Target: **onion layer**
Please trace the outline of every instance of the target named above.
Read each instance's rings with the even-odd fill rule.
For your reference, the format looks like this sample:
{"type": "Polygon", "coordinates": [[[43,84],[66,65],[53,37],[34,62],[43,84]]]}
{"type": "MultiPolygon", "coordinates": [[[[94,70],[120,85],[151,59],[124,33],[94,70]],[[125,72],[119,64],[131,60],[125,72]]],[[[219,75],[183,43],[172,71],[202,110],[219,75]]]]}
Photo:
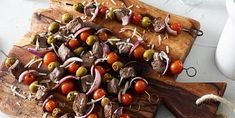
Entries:
{"type": "Polygon", "coordinates": [[[137,80],[141,80],[144,81],[148,86],[148,82],[145,78],[141,77],[137,77],[133,78],[130,82],[130,84],[128,88],[130,88],[133,82],[137,80]]]}
{"type": "Polygon", "coordinates": [[[32,74],[37,76],[38,74],[39,76],[39,72],[35,70],[25,70],[27,71],[22,72],[19,77],[18,82],[22,82],[24,78],[27,74],[32,74]]]}
{"type": "Polygon", "coordinates": [[[168,34],[169,33],[173,35],[177,35],[177,31],[176,31],[170,28],[172,27],[169,26],[170,16],[171,15],[167,15],[165,19],[165,23],[168,34]]]}
{"type": "Polygon", "coordinates": [[[91,94],[92,92],[99,88],[99,87],[101,83],[101,76],[98,70],[96,68],[95,70],[95,78],[93,83],[90,88],[86,94],[87,95],[91,94]]]}
{"type": "Polygon", "coordinates": [[[75,32],[74,37],[75,38],[80,34],[83,32],[91,29],[91,27],[85,27],[83,28],[82,28],[75,32]]]}
{"type": "Polygon", "coordinates": [[[81,77],[77,77],[72,75],[69,75],[64,77],[51,89],[53,90],[57,89],[61,84],[62,83],[66,81],[66,80],[73,79],[79,80],[80,78],[81,77]]]}
{"type": "Polygon", "coordinates": [[[84,61],[80,58],[76,57],[72,57],[68,59],[63,63],[64,64],[59,67],[65,67],[71,63],[74,62],[82,62],[84,61]]]}
{"type": "Polygon", "coordinates": [[[45,112],[46,111],[45,106],[48,101],[54,97],[55,96],[51,95],[47,97],[44,101],[42,105],[42,110],[45,112]]]}
{"type": "Polygon", "coordinates": [[[37,49],[33,48],[27,48],[28,52],[29,52],[41,58],[48,52],[52,50],[52,47],[48,48],[37,49]]]}

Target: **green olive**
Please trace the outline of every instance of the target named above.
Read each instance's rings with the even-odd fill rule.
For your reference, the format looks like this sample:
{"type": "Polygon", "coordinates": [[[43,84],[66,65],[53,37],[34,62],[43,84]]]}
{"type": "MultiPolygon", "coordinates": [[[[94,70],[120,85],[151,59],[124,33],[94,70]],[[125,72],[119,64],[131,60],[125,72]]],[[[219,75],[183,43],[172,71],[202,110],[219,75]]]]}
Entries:
{"type": "Polygon", "coordinates": [[[53,45],[56,41],[56,37],[55,39],[54,36],[50,35],[52,36],[50,36],[47,38],[47,42],[48,44],[52,44],[53,42],[53,45]]]}
{"type": "Polygon", "coordinates": [[[110,74],[108,73],[105,73],[102,79],[104,83],[105,82],[108,82],[112,80],[113,78],[114,77],[110,74]]]}
{"type": "Polygon", "coordinates": [[[65,23],[69,23],[73,18],[73,16],[68,13],[66,13],[62,15],[62,21],[65,23]]]}
{"type": "Polygon", "coordinates": [[[78,93],[77,91],[72,91],[68,93],[67,96],[67,101],[72,102],[73,102],[75,98],[78,93]]]}
{"type": "Polygon", "coordinates": [[[10,67],[15,63],[16,59],[9,57],[8,58],[7,57],[5,61],[5,65],[8,69],[10,67]]]}
{"type": "Polygon", "coordinates": [[[87,74],[88,70],[83,66],[81,66],[81,68],[80,66],[76,72],[76,76],[78,77],[81,77],[87,74]]]}
{"type": "Polygon", "coordinates": [[[57,22],[53,22],[49,25],[48,30],[49,32],[54,33],[58,32],[60,27],[58,23],[57,22]]]}
{"type": "Polygon", "coordinates": [[[101,101],[101,106],[103,107],[109,103],[110,101],[110,99],[106,97],[104,97],[101,101]]]}
{"type": "Polygon", "coordinates": [[[96,36],[92,35],[91,35],[87,38],[86,43],[88,46],[92,46],[96,40],[96,36]]]}
{"type": "Polygon", "coordinates": [[[122,62],[118,61],[117,61],[113,63],[112,66],[113,70],[116,71],[120,70],[124,65],[122,62]]]}
{"type": "Polygon", "coordinates": [[[113,8],[112,8],[110,9],[109,9],[107,14],[107,18],[111,19],[111,20],[115,18],[115,16],[113,8]]]}
{"type": "Polygon", "coordinates": [[[35,45],[39,35],[34,33],[34,34],[31,35],[30,39],[30,43],[34,45],[35,45]]]}
{"type": "Polygon", "coordinates": [[[77,48],[73,51],[76,56],[80,56],[80,55],[84,49],[83,47],[79,47],[77,48]]]}
{"type": "Polygon", "coordinates": [[[58,67],[59,65],[60,67],[60,63],[56,61],[55,62],[51,62],[48,66],[48,69],[50,72],[54,70],[54,68],[58,67]]]}
{"type": "Polygon", "coordinates": [[[38,86],[38,81],[36,81],[32,82],[29,86],[29,90],[34,93],[37,92],[38,86]]]}
{"type": "Polygon", "coordinates": [[[141,23],[141,24],[142,27],[146,27],[150,26],[152,21],[151,20],[149,17],[143,17],[141,23]]]}
{"type": "Polygon", "coordinates": [[[64,114],[64,113],[61,108],[54,108],[52,112],[52,116],[56,118],[58,118],[64,114]]]}
{"type": "Polygon", "coordinates": [[[78,3],[73,5],[74,10],[79,11],[77,12],[83,13],[84,11],[84,5],[82,3],[78,3]]]}
{"type": "Polygon", "coordinates": [[[154,50],[153,49],[149,49],[145,51],[143,55],[143,59],[146,61],[148,61],[152,60],[154,52],[154,50]]]}

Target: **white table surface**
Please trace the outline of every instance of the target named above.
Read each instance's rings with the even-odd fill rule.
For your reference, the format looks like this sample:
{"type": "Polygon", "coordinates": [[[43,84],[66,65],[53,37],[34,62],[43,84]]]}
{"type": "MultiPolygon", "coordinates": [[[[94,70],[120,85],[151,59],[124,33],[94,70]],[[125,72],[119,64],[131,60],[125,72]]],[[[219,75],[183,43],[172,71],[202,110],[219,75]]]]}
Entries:
{"type": "MultiPolygon", "coordinates": [[[[204,3],[196,7],[192,7],[184,5],[180,2],[176,0],[142,0],[145,2],[161,9],[181,15],[190,17],[195,19],[201,22],[201,28],[204,32],[203,36],[198,38],[195,43],[185,63],[185,66],[192,66],[197,68],[198,72],[197,76],[193,78],[188,78],[184,72],[178,77],[177,81],[184,82],[219,82],[223,81],[228,83],[227,89],[224,97],[229,100],[235,103],[235,82],[229,79],[224,76],[217,70],[214,57],[217,44],[219,38],[227,19],[227,14],[225,6],[225,0],[203,0],[204,3]]],[[[6,52],[11,48],[13,44],[29,30],[31,17],[33,12],[34,11],[39,8],[46,8],[49,6],[46,0],[1,0],[0,7],[0,48],[6,52]]],[[[165,107],[160,107],[158,113],[157,118],[175,118],[165,107]]],[[[225,107],[224,105],[220,105],[218,113],[226,114],[228,118],[232,118],[232,112],[225,107]]],[[[2,54],[0,54],[0,60],[2,61],[4,58],[2,54]]],[[[0,112],[0,117],[8,117],[0,112]]]]}

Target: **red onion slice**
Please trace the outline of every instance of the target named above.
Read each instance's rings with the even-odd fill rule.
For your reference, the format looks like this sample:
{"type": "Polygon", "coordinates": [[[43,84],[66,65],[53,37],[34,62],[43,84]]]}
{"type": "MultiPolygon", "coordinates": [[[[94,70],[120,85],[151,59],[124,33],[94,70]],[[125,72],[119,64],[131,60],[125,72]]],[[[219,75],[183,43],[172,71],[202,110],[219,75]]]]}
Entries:
{"type": "Polygon", "coordinates": [[[29,52],[41,58],[48,52],[50,52],[52,49],[52,47],[48,48],[46,48],[38,49],[38,50],[34,48],[27,48],[28,52],[29,52]]]}
{"type": "Polygon", "coordinates": [[[161,51],[159,55],[161,60],[163,60],[163,58],[166,62],[166,66],[164,72],[161,74],[164,75],[166,73],[169,67],[170,60],[167,54],[163,51],[161,51]]]}
{"type": "Polygon", "coordinates": [[[95,66],[93,63],[90,69],[90,73],[93,77],[94,76],[94,72],[95,66]]]}
{"type": "Polygon", "coordinates": [[[90,88],[86,94],[87,95],[91,94],[92,92],[99,88],[99,87],[101,83],[101,76],[98,70],[96,68],[95,70],[95,78],[93,83],[90,88]]]}
{"type": "Polygon", "coordinates": [[[129,56],[131,56],[131,55],[135,49],[139,46],[142,41],[143,40],[139,40],[135,42],[134,45],[135,46],[132,46],[131,50],[130,48],[129,56]]]}
{"type": "Polygon", "coordinates": [[[137,77],[133,78],[130,82],[130,84],[128,88],[130,88],[133,82],[137,80],[141,80],[144,81],[148,86],[148,82],[145,78],[141,77],[137,77]]]}
{"type": "Polygon", "coordinates": [[[94,13],[90,20],[91,21],[93,21],[97,16],[99,11],[99,7],[98,3],[95,3],[96,8],[94,13]]]}
{"type": "Polygon", "coordinates": [[[100,29],[95,33],[96,35],[100,33],[105,32],[112,33],[112,31],[110,29],[106,28],[102,28],[100,29]]]}
{"type": "Polygon", "coordinates": [[[74,62],[82,62],[84,61],[80,58],[76,57],[72,57],[68,59],[63,63],[64,64],[59,67],[65,67],[71,63],[74,62]]]}
{"type": "Polygon", "coordinates": [[[42,105],[42,109],[45,113],[46,111],[45,106],[48,101],[54,97],[55,96],[51,95],[45,99],[42,105]]]}
{"type": "Polygon", "coordinates": [[[75,32],[74,36],[72,37],[75,38],[80,34],[83,32],[91,29],[91,27],[85,27],[83,28],[82,28],[75,32]]]}
{"type": "Polygon", "coordinates": [[[165,23],[168,34],[169,33],[173,35],[177,35],[177,31],[174,30],[170,28],[169,23],[170,19],[170,15],[167,15],[165,19],[165,23]]]}
{"type": "Polygon", "coordinates": [[[105,95],[95,100],[92,99],[92,101],[87,103],[87,105],[93,104],[102,100],[105,96],[105,95]]]}
{"type": "Polygon", "coordinates": [[[24,78],[27,74],[39,75],[39,72],[35,70],[27,70],[25,71],[20,74],[18,82],[22,82],[24,78]]]}
{"type": "Polygon", "coordinates": [[[80,80],[80,77],[78,77],[71,75],[69,75],[64,77],[51,89],[53,90],[57,89],[61,84],[62,83],[66,81],[66,80],[73,79],[80,80]]]}
{"type": "Polygon", "coordinates": [[[120,102],[121,104],[121,99],[123,90],[124,89],[119,90],[118,97],[119,104],[120,102]]]}
{"type": "Polygon", "coordinates": [[[95,104],[92,104],[92,105],[89,110],[85,115],[81,116],[75,116],[75,118],[86,118],[93,110],[95,106],[95,104]]]}
{"type": "Polygon", "coordinates": [[[132,13],[132,10],[129,9],[129,15],[125,16],[121,18],[122,22],[122,26],[123,24],[124,26],[128,24],[129,24],[132,13]]]}
{"type": "Polygon", "coordinates": [[[110,49],[108,45],[105,43],[103,45],[103,57],[105,58],[108,54],[109,52],[110,54],[110,49]]]}
{"type": "Polygon", "coordinates": [[[119,118],[123,113],[123,107],[118,107],[120,108],[117,108],[114,112],[112,116],[116,117],[114,118],[119,118]]]}

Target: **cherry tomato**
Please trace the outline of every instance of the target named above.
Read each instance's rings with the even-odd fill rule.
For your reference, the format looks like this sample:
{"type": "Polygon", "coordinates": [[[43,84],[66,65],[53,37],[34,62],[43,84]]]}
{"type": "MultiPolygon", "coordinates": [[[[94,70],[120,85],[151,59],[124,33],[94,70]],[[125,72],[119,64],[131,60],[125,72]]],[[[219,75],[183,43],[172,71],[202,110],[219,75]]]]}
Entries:
{"type": "Polygon", "coordinates": [[[80,34],[80,38],[84,43],[91,34],[91,31],[89,30],[85,31],[80,34]]]}
{"type": "Polygon", "coordinates": [[[122,96],[121,100],[123,105],[127,105],[127,106],[131,104],[133,100],[132,96],[129,94],[127,93],[123,95],[122,96]]]}
{"type": "Polygon", "coordinates": [[[139,25],[142,19],[142,15],[139,13],[134,12],[131,18],[131,22],[136,25],[139,25]]]}
{"type": "Polygon", "coordinates": [[[27,85],[29,85],[34,81],[36,80],[35,76],[32,74],[30,73],[26,75],[25,76],[23,80],[23,83],[27,85]]]}
{"type": "Polygon", "coordinates": [[[146,50],[142,47],[144,46],[139,45],[138,47],[134,49],[133,54],[133,56],[137,59],[141,59],[142,58],[145,51],[146,50]]]}
{"type": "Polygon", "coordinates": [[[171,73],[176,75],[181,73],[183,69],[183,64],[180,60],[176,60],[178,61],[174,61],[173,64],[172,62],[170,67],[171,73]]]}
{"type": "Polygon", "coordinates": [[[68,46],[70,50],[74,50],[75,49],[79,46],[80,42],[76,39],[70,39],[68,43],[68,46]]]}
{"type": "Polygon", "coordinates": [[[88,115],[87,118],[99,118],[97,114],[96,113],[92,113],[88,115]]]}
{"type": "Polygon", "coordinates": [[[100,72],[101,76],[103,76],[106,72],[106,70],[101,66],[96,66],[95,68],[100,72]]]}
{"type": "Polygon", "coordinates": [[[103,16],[106,15],[106,11],[109,9],[105,6],[101,6],[99,9],[99,14],[103,16]]]}
{"type": "Polygon", "coordinates": [[[127,114],[123,114],[119,117],[122,118],[132,118],[127,114]]]}
{"type": "Polygon", "coordinates": [[[106,96],[106,93],[104,89],[98,89],[94,92],[93,97],[95,100],[100,98],[104,96],[105,94],[106,96]]]}
{"type": "Polygon", "coordinates": [[[107,57],[107,62],[110,64],[112,64],[118,60],[118,55],[114,52],[112,52],[108,54],[107,57]]]}
{"type": "Polygon", "coordinates": [[[135,91],[138,93],[144,93],[147,88],[147,85],[144,81],[140,80],[136,82],[135,85],[135,91]]]}
{"type": "Polygon", "coordinates": [[[58,61],[57,60],[57,55],[53,52],[49,52],[45,54],[43,59],[44,63],[44,64],[48,65],[52,62],[58,61]]]}
{"type": "Polygon", "coordinates": [[[57,107],[57,102],[56,101],[51,99],[51,100],[48,101],[45,105],[45,107],[46,111],[50,112],[54,111],[52,110],[57,107]]]}
{"type": "Polygon", "coordinates": [[[73,81],[69,80],[68,80],[64,82],[60,85],[61,92],[66,95],[70,92],[74,90],[75,89],[75,85],[73,81]]]}
{"type": "Polygon", "coordinates": [[[98,38],[102,41],[104,42],[107,41],[108,37],[108,34],[106,32],[102,32],[98,34],[98,38]]]}
{"type": "Polygon", "coordinates": [[[173,23],[170,25],[171,29],[172,29],[178,32],[176,33],[179,34],[181,32],[182,28],[181,24],[177,23],[173,23]]]}
{"type": "Polygon", "coordinates": [[[79,65],[75,63],[71,64],[68,68],[69,72],[73,74],[75,74],[77,70],[79,67],[79,65]]]}

